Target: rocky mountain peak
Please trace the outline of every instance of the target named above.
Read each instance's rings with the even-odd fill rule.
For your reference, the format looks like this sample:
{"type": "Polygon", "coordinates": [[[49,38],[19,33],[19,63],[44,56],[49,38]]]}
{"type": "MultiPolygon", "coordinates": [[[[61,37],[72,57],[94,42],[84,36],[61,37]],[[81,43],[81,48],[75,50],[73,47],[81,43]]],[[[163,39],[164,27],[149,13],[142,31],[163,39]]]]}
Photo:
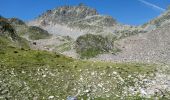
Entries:
{"type": "MultiPolygon", "coordinates": [[[[117,21],[110,16],[104,15],[100,15],[97,11],[97,10],[87,6],[86,5],[81,3],[82,4],[80,4],[76,6],[63,6],[56,8],[52,10],[48,10],[34,20],[27,23],[30,26],[37,26],[42,28],[53,34],[60,34],[64,35],[65,33],[69,33],[69,36],[72,36],[71,33],[76,34],[97,33],[105,31],[105,29],[103,28],[110,27],[108,28],[116,26],[118,24],[117,21]]],[[[108,32],[103,32],[105,33],[109,33],[110,31],[109,29],[108,32]]]]}
{"type": "Polygon", "coordinates": [[[52,10],[48,10],[44,13],[41,15],[40,15],[38,19],[41,19],[42,21],[42,23],[40,24],[45,25],[49,24],[49,22],[53,22],[54,24],[57,23],[64,24],[62,23],[66,24],[70,22],[70,21],[74,21],[77,20],[82,19],[88,16],[98,15],[98,11],[97,13],[96,9],[91,8],[84,5],[84,4],[80,4],[77,6],[64,6],[56,8],[52,10]]]}
{"type": "Polygon", "coordinates": [[[97,13],[96,9],[91,8],[86,6],[82,4],[81,4],[77,6],[66,6],[60,7],[56,9],[55,10],[55,14],[61,16],[75,17],[80,18],[84,18],[88,16],[98,15],[98,11],[97,13]]]}

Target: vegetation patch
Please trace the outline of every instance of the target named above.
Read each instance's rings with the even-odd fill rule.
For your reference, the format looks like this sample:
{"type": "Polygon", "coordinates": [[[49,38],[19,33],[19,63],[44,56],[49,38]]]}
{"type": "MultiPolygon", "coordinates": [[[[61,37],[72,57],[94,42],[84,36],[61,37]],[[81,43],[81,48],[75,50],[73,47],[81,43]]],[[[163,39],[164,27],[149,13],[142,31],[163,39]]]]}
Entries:
{"type": "Polygon", "coordinates": [[[29,38],[33,40],[44,39],[49,38],[51,35],[46,31],[38,27],[34,26],[30,26],[29,29],[29,38]]]}
{"type": "Polygon", "coordinates": [[[71,42],[66,42],[60,45],[55,47],[55,51],[60,52],[68,51],[72,49],[74,44],[74,43],[70,41],[71,42]]]}
{"type": "Polygon", "coordinates": [[[8,21],[8,20],[4,18],[0,18],[0,44],[3,45],[12,45],[18,47],[30,48],[29,47],[27,40],[23,39],[24,38],[19,37],[17,33],[13,27],[8,21]]]}
{"type": "Polygon", "coordinates": [[[76,49],[77,53],[79,53],[82,59],[83,58],[87,58],[94,57],[99,54],[102,53],[112,51],[114,51],[115,48],[114,45],[115,38],[114,37],[110,37],[104,36],[106,37],[99,35],[87,34],[82,36],[81,36],[77,38],[76,43],[76,49]]]}

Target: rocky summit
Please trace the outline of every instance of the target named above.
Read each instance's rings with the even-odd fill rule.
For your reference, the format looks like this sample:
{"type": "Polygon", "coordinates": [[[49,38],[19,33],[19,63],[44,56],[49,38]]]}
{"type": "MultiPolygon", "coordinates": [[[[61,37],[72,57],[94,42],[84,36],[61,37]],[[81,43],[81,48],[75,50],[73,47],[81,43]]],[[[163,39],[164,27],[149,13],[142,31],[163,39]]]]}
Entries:
{"type": "Polygon", "coordinates": [[[98,12],[94,9],[88,7],[84,5],[81,5],[77,6],[65,6],[57,8],[53,10],[49,10],[42,14],[38,19],[42,20],[41,25],[47,25],[51,23],[52,24],[57,24],[55,23],[63,24],[67,24],[73,21],[75,21],[83,19],[88,16],[91,16],[98,15],[98,12]]]}
{"type": "Polygon", "coordinates": [[[104,31],[107,33],[111,32],[110,31],[110,28],[106,32],[105,28],[111,27],[112,27],[118,24],[117,23],[116,20],[111,17],[112,16],[101,15],[94,9],[82,4],[81,4],[77,6],[65,6],[56,8],[52,10],[49,10],[44,13],[34,20],[29,22],[28,21],[28,25],[37,26],[39,26],[45,29],[54,34],[66,35],[78,37],[79,36],[89,32],[92,33],[100,33],[104,31]]]}

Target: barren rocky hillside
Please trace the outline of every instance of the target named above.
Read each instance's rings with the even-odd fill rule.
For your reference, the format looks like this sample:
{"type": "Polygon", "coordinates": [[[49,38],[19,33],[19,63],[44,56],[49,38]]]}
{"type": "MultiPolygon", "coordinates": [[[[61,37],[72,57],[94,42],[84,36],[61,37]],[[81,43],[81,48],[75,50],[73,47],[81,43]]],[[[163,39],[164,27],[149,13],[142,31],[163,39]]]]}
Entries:
{"type": "Polygon", "coordinates": [[[130,61],[137,62],[143,62],[166,63],[170,63],[170,57],[169,59],[170,54],[169,49],[170,51],[170,22],[169,24],[170,19],[169,10],[168,10],[157,18],[148,23],[148,26],[156,26],[155,29],[154,29],[142,34],[139,34],[119,40],[115,42],[116,44],[122,51],[116,55],[106,54],[98,56],[98,58],[104,60],[117,61],[121,62],[122,61],[132,62],[130,61]],[[159,22],[159,26],[158,24],[159,22]]]}
{"type": "Polygon", "coordinates": [[[165,25],[151,32],[145,33],[146,34],[141,34],[133,36],[117,41],[116,42],[116,43],[122,51],[115,55],[109,54],[100,55],[99,58],[101,58],[103,60],[119,61],[120,62],[125,61],[132,62],[130,61],[145,62],[155,62],[170,63],[170,57],[169,59],[170,54],[169,49],[170,51],[170,42],[169,38],[170,26],[169,24],[167,25],[165,25]]]}

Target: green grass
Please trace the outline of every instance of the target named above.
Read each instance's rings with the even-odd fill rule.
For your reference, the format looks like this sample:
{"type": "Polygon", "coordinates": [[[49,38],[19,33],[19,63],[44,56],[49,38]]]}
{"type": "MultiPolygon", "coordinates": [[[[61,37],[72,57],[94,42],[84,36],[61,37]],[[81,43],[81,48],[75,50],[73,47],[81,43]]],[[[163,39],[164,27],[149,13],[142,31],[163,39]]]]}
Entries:
{"type": "Polygon", "coordinates": [[[115,46],[114,48],[114,42],[116,38],[115,37],[110,35],[106,36],[98,35],[91,34],[88,34],[81,36],[77,38],[76,43],[76,52],[80,54],[81,58],[91,58],[97,56],[99,54],[109,52],[114,50],[114,53],[118,52],[117,51],[115,46]]]}
{"type": "Polygon", "coordinates": [[[1,36],[0,34],[0,45],[6,45],[11,43],[11,41],[7,38],[5,36],[1,36]]]}
{"type": "Polygon", "coordinates": [[[63,52],[66,51],[71,50],[74,43],[70,41],[68,42],[66,42],[60,45],[55,47],[55,51],[59,52],[63,52]]]}
{"type": "Polygon", "coordinates": [[[4,63],[8,66],[19,66],[23,65],[23,66],[27,65],[30,66],[34,65],[35,66],[44,65],[53,66],[57,64],[57,63],[64,64],[62,65],[66,64],[67,60],[69,61],[70,60],[65,57],[61,55],[50,53],[46,51],[35,51],[28,49],[23,49],[25,48],[19,49],[14,47],[8,46],[10,47],[1,46],[1,53],[4,55],[1,55],[0,59],[2,59],[3,63],[4,63]]]}
{"type": "Polygon", "coordinates": [[[91,86],[91,90],[95,90],[95,86],[97,85],[96,92],[92,92],[88,93],[91,98],[95,98],[95,100],[108,100],[113,97],[120,99],[119,97],[115,97],[115,95],[122,96],[123,87],[127,86],[133,86],[134,84],[133,78],[137,78],[138,79],[137,75],[146,75],[146,77],[150,77],[150,74],[154,73],[155,69],[154,65],[147,64],[133,63],[118,63],[104,62],[96,61],[98,62],[88,61],[76,60],[56,53],[52,53],[45,51],[39,51],[22,48],[17,48],[12,46],[0,45],[0,81],[1,88],[2,86],[4,90],[9,92],[4,94],[0,93],[0,97],[4,98],[21,100],[29,100],[35,98],[39,100],[47,100],[49,96],[54,96],[54,98],[58,100],[62,99],[66,99],[66,97],[70,95],[73,96],[80,90],[80,94],[79,94],[78,98],[82,98],[86,99],[86,93],[83,92],[91,86]],[[119,84],[120,83],[116,76],[111,74],[114,72],[117,72],[117,75],[123,78],[125,83],[119,84]],[[111,92],[105,93],[101,87],[96,84],[103,83],[103,88],[109,88],[111,92]],[[128,75],[132,75],[132,77],[128,79],[128,75]],[[110,98],[106,97],[105,95],[110,95],[110,98]],[[106,84],[108,80],[109,84],[106,84]],[[80,79],[83,78],[83,80],[80,79]]]}
{"type": "Polygon", "coordinates": [[[29,30],[29,38],[33,40],[44,39],[46,39],[50,37],[51,35],[46,31],[38,27],[34,26],[30,26],[28,32],[29,30]]]}
{"type": "Polygon", "coordinates": [[[28,50],[29,46],[28,41],[26,39],[18,37],[17,39],[12,41],[8,36],[2,35],[4,36],[0,35],[0,45],[5,46],[12,46],[22,48],[27,48],[28,50]]]}
{"type": "Polygon", "coordinates": [[[79,53],[81,58],[88,58],[86,59],[94,57],[99,54],[103,52],[99,49],[95,48],[90,48],[86,50],[84,50],[84,51],[79,53]]]}

